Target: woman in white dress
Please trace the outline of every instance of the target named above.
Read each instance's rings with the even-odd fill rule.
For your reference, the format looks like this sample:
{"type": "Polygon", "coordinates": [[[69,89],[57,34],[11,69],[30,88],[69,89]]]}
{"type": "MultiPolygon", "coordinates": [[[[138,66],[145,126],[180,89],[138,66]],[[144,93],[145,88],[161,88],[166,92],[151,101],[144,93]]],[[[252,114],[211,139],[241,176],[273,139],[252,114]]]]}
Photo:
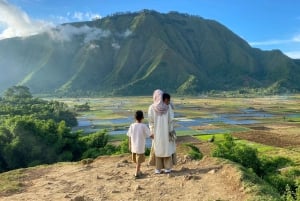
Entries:
{"type": "Polygon", "coordinates": [[[148,111],[148,118],[150,131],[154,137],[153,141],[153,145],[155,156],[155,173],[160,174],[163,169],[165,173],[170,173],[173,165],[172,160],[172,155],[174,151],[173,143],[169,139],[169,135],[170,127],[172,123],[171,114],[170,115],[169,105],[165,104],[162,97],[163,91],[156,89],[153,94],[153,104],[150,105],[148,111]]]}

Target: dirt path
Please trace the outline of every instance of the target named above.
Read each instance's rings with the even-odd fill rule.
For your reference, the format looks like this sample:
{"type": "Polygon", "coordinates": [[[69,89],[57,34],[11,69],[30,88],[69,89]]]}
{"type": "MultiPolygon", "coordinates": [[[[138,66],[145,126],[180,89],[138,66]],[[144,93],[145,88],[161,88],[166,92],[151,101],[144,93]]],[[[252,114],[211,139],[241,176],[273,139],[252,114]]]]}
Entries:
{"type": "Polygon", "coordinates": [[[52,201],[56,200],[63,201],[87,201],[110,200],[196,200],[206,201],[227,200],[231,200],[240,201],[247,200],[248,196],[245,192],[240,182],[240,176],[237,170],[233,167],[227,164],[222,164],[214,158],[206,157],[199,161],[191,161],[184,158],[186,157],[178,153],[178,163],[171,174],[163,174],[155,175],[153,166],[147,167],[145,162],[142,167],[143,175],[141,179],[134,180],[133,176],[135,164],[130,161],[130,155],[119,156],[101,157],[88,164],[79,163],[61,163],[48,166],[25,170],[27,177],[21,182],[25,189],[22,193],[7,195],[0,195],[0,200],[11,201],[52,201]]]}

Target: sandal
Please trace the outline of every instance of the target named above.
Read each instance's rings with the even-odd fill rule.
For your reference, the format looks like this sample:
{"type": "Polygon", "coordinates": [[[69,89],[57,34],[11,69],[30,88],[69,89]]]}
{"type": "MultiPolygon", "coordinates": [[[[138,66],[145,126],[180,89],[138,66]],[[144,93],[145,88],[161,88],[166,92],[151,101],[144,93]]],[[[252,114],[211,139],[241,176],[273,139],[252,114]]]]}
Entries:
{"type": "Polygon", "coordinates": [[[168,174],[169,173],[171,173],[171,169],[166,169],[164,172],[168,174]]]}
{"type": "Polygon", "coordinates": [[[140,175],[138,174],[136,175],[135,173],[134,177],[135,179],[139,179],[140,177],[140,175]]]}
{"type": "Polygon", "coordinates": [[[135,179],[141,178],[142,176],[142,172],[138,172],[137,174],[134,174],[135,179]]]}

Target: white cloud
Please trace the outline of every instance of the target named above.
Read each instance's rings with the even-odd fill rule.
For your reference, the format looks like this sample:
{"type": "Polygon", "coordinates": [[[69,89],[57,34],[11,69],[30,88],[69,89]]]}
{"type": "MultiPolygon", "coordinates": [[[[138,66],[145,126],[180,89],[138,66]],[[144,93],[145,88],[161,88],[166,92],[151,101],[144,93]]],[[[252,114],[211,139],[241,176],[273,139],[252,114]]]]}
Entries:
{"type": "Polygon", "coordinates": [[[115,33],[115,36],[122,38],[126,38],[132,34],[132,31],[128,29],[127,28],[124,32],[120,33],[116,32],[118,33],[115,33]]]}
{"type": "Polygon", "coordinates": [[[292,40],[295,42],[300,42],[300,34],[299,34],[295,36],[294,36],[292,40]]]}
{"type": "Polygon", "coordinates": [[[270,40],[255,42],[249,42],[249,43],[251,46],[260,48],[265,49],[280,49],[283,53],[291,58],[295,59],[299,59],[300,57],[300,51],[298,51],[299,47],[300,39],[300,34],[297,34],[295,35],[289,39],[281,40],[270,40]]]}
{"type": "Polygon", "coordinates": [[[80,12],[76,12],[73,14],[73,18],[77,20],[82,21],[84,17],[84,13],[80,12]]]}
{"type": "MultiPolygon", "coordinates": [[[[62,41],[71,41],[74,37],[79,36],[83,36],[83,42],[88,43],[92,41],[101,39],[101,38],[110,36],[111,34],[109,30],[104,30],[94,27],[90,27],[86,25],[80,27],[76,27],[69,24],[65,25],[60,25],[55,28],[55,24],[39,20],[30,19],[30,17],[23,11],[19,8],[9,3],[5,0],[0,0],[0,40],[5,38],[18,37],[24,37],[41,33],[42,32],[46,32],[54,39],[62,41]]],[[[93,20],[102,18],[98,14],[86,12],[88,13],[77,12],[73,13],[68,12],[66,17],[51,16],[56,19],[60,22],[64,21],[66,22],[70,21],[71,18],[79,20],[93,20]]],[[[126,30],[124,33],[120,34],[122,37],[126,37],[130,35],[132,31],[126,30]]],[[[91,48],[96,48],[96,46],[91,46],[91,48]]]]}
{"type": "Polygon", "coordinates": [[[124,33],[124,35],[123,35],[125,38],[131,35],[132,34],[132,30],[131,32],[128,28],[124,33]]]}
{"type": "Polygon", "coordinates": [[[86,12],[87,13],[81,12],[74,12],[74,14],[72,16],[73,19],[81,21],[89,21],[97,19],[101,19],[101,15],[100,15],[96,13],[86,12]]]}
{"type": "Polygon", "coordinates": [[[24,37],[37,34],[43,32],[53,26],[53,24],[51,23],[40,20],[36,20],[30,19],[28,15],[20,9],[14,5],[10,4],[5,0],[0,0],[0,22],[2,29],[0,35],[0,40],[5,38],[18,37],[24,37]]]}
{"type": "MultiPolygon", "coordinates": [[[[69,41],[73,40],[73,38],[77,36],[84,37],[83,40],[84,43],[91,43],[96,40],[98,40],[111,36],[114,38],[121,38],[119,37],[125,38],[131,35],[132,33],[131,31],[127,29],[122,33],[112,33],[108,30],[103,30],[99,28],[95,27],[92,27],[85,25],[79,27],[71,25],[72,24],[67,24],[65,25],[61,25],[55,28],[48,31],[47,32],[50,36],[52,39],[60,41],[69,41]]],[[[119,43],[114,41],[111,45],[113,48],[118,49],[121,47],[119,43]]]]}
{"type": "Polygon", "coordinates": [[[115,49],[120,49],[120,45],[117,43],[112,43],[111,46],[115,49]]]}
{"type": "Polygon", "coordinates": [[[57,27],[57,28],[50,31],[50,29],[48,32],[51,37],[56,40],[65,41],[70,41],[74,38],[72,37],[80,36],[84,36],[84,43],[88,43],[94,40],[98,40],[101,38],[110,36],[110,31],[104,30],[94,27],[90,27],[86,25],[80,27],[76,27],[68,24],[66,25],[62,25],[57,27]]]}
{"type": "Polygon", "coordinates": [[[300,41],[300,34],[296,34],[296,35],[289,39],[286,39],[282,40],[284,39],[268,40],[264,41],[250,42],[248,43],[252,46],[263,46],[280,45],[284,44],[299,43],[300,41]]]}
{"type": "MultiPolygon", "coordinates": [[[[0,0],[0,40],[2,39],[14,37],[24,37],[37,34],[43,32],[47,31],[54,27],[54,23],[44,21],[40,20],[32,19],[28,16],[26,12],[23,11],[19,8],[11,4],[6,0],[0,0]]],[[[64,16],[51,16],[52,20],[53,18],[56,23],[65,23],[76,20],[77,21],[88,21],[102,18],[98,13],[85,12],[87,13],[79,12],[75,12],[73,13],[69,12],[64,16]]],[[[105,32],[94,29],[86,38],[86,40],[91,40],[97,35],[101,35],[105,32]]],[[[84,27],[86,28],[81,28],[81,31],[88,28],[84,27]]]]}
{"type": "Polygon", "coordinates": [[[262,46],[277,45],[284,44],[292,42],[292,40],[268,40],[266,41],[254,42],[250,42],[248,43],[252,46],[262,46]]]}
{"type": "Polygon", "coordinates": [[[300,51],[291,51],[289,52],[284,52],[284,54],[291,58],[296,59],[300,59],[300,51]]]}
{"type": "Polygon", "coordinates": [[[90,43],[87,48],[89,50],[93,50],[94,49],[99,48],[99,45],[91,43],[90,43]]]}

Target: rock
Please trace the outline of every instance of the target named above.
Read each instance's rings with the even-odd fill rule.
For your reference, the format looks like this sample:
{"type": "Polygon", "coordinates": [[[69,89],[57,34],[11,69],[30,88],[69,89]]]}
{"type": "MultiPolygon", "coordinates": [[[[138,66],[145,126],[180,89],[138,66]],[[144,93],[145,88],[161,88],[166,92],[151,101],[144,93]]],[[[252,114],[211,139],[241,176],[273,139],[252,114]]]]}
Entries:
{"type": "Polygon", "coordinates": [[[73,199],[70,200],[73,201],[94,201],[94,200],[88,197],[84,196],[77,196],[73,199]]]}
{"type": "Polygon", "coordinates": [[[82,164],[86,165],[92,163],[94,160],[91,158],[86,158],[88,159],[84,159],[80,162],[82,162],[82,164]]]}
{"type": "Polygon", "coordinates": [[[139,185],[138,184],[135,188],[135,190],[142,190],[142,187],[139,185]]]}
{"type": "Polygon", "coordinates": [[[189,170],[189,168],[183,167],[182,166],[180,171],[185,171],[189,170]]]}
{"type": "Polygon", "coordinates": [[[184,178],[184,180],[190,180],[194,177],[191,175],[185,175],[184,178]]]}
{"type": "Polygon", "coordinates": [[[190,156],[188,155],[184,155],[184,161],[188,161],[192,160],[190,156]]]}
{"type": "Polygon", "coordinates": [[[217,172],[215,171],[217,170],[213,169],[209,171],[208,174],[215,174],[217,172]]]}

